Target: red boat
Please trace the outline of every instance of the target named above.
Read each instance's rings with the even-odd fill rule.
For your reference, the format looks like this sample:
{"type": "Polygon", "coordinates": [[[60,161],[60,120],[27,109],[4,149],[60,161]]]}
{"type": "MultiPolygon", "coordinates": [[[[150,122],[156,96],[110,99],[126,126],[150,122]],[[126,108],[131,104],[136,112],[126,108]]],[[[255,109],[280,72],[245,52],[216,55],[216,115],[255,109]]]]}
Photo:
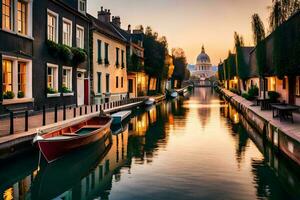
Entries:
{"type": "Polygon", "coordinates": [[[68,127],[63,128],[59,130],[47,133],[42,135],[37,135],[32,142],[37,143],[38,147],[47,161],[49,163],[53,161],[74,150],[87,145],[95,142],[99,140],[105,140],[110,132],[110,127],[112,122],[112,118],[108,116],[103,116],[99,117],[95,117],[79,123],[68,127]]]}

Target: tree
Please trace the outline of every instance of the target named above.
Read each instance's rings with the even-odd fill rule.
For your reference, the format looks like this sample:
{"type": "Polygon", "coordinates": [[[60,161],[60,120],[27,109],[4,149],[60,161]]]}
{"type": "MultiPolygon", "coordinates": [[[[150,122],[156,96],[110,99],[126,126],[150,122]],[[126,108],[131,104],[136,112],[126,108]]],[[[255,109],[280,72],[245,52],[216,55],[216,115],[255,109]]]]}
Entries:
{"type": "Polygon", "coordinates": [[[145,35],[143,44],[144,48],[144,64],[145,72],[149,75],[148,90],[149,93],[149,87],[151,78],[156,78],[157,82],[157,90],[158,89],[162,87],[158,87],[160,84],[161,80],[165,78],[166,73],[167,69],[166,68],[165,61],[166,55],[168,51],[168,45],[166,37],[164,37],[158,38],[158,34],[157,32],[153,32],[152,28],[148,26],[145,31],[145,35]]]}
{"type": "Polygon", "coordinates": [[[270,11],[271,10],[269,18],[269,22],[270,30],[273,31],[289,18],[291,16],[300,10],[300,4],[299,0],[272,0],[272,6],[269,7],[270,11]]]}
{"type": "Polygon", "coordinates": [[[256,45],[265,38],[265,30],[264,25],[258,14],[256,14],[256,13],[252,15],[252,23],[251,21],[253,34],[254,44],[256,45]]]}
{"type": "Polygon", "coordinates": [[[184,50],[181,48],[175,48],[173,49],[172,50],[172,54],[174,66],[174,70],[172,79],[174,80],[178,80],[179,81],[179,85],[181,85],[181,83],[184,79],[188,77],[189,79],[188,74],[186,77],[187,69],[187,61],[184,50]]]}

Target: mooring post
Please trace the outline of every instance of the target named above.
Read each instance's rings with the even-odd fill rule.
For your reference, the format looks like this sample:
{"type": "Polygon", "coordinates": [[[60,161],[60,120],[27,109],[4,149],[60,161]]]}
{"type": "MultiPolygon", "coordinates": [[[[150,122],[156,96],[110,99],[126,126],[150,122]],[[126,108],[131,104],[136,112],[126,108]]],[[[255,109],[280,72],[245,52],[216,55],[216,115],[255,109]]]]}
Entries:
{"type": "Polygon", "coordinates": [[[14,132],[14,114],[11,110],[10,115],[10,134],[13,134],[14,132]]]}
{"type": "Polygon", "coordinates": [[[80,106],[80,117],[82,114],[82,106],[80,106]]]}
{"type": "Polygon", "coordinates": [[[26,110],[25,113],[25,132],[29,131],[28,130],[28,110],[26,110]]]}
{"type": "Polygon", "coordinates": [[[55,109],[54,114],[55,115],[54,118],[54,122],[57,123],[57,117],[58,119],[57,113],[58,115],[57,110],[57,105],[55,105],[55,109]]]}
{"type": "Polygon", "coordinates": [[[43,107],[43,123],[42,121],[44,127],[46,124],[46,109],[44,104],[43,107]]]}
{"type": "Polygon", "coordinates": [[[63,121],[67,120],[66,119],[66,105],[64,103],[63,108],[63,121]]]}
{"type": "Polygon", "coordinates": [[[87,113],[87,105],[85,105],[85,116],[87,113]]]}
{"type": "Polygon", "coordinates": [[[73,117],[76,118],[76,105],[73,109],[73,117]]]}

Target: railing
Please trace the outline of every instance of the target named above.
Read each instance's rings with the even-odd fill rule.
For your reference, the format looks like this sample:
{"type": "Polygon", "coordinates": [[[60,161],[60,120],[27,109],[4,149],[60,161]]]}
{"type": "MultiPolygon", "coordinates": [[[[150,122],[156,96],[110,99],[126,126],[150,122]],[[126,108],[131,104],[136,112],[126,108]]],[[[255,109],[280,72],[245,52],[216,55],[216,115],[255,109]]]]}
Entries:
{"type": "Polygon", "coordinates": [[[130,104],[140,102],[145,100],[144,96],[138,98],[124,99],[122,100],[105,103],[101,104],[97,104],[78,106],[56,105],[54,106],[54,110],[52,111],[48,111],[46,110],[46,106],[44,105],[42,109],[42,114],[40,114],[29,116],[29,114],[28,110],[27,110],[23,112],[10,112],[10,116],[9,119],[10,123],[9,130],[9,134],[14,134],[15,132],[15,126],[14,121],[16,114],[23,114],[24,112],[24,129],[23,129],[26,133],[29,129],[29,118],[32,117],[37,117],[36,121],[37,120],[41,120],[37,118],[41,115],[42,120],[41,126],[43,126],[47,125],[47,118],[49,118],[53,117],[54,120],[51,120],[55,123],[59,122],[58,121],[59,111],[62,112],[62,120],[59,121],[64,121],[68,119],[72,119],[77,117],[78,116],[86,115],[92,113],[104,111],[108,109],[112,109],[124,106],[130,104]],[[67,109],[68,110],[74,110],[72,111],[74,112],[70,111],[67,113],[67,109]],[[67,114],[68,114],[69,114],[69,118],[67,118],[67,114]]]}

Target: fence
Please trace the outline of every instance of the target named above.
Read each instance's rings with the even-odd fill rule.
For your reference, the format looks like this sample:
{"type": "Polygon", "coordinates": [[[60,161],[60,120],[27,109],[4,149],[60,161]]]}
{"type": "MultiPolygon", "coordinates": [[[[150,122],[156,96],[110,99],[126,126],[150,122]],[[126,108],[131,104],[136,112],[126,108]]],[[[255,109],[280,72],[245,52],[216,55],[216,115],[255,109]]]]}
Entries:
{"type": "MultiPolygon", "coordinates": [[[[73,106],[59,105],[55,105],[54,110],[55,111],[48,111],[46,110],[46,106],[44,105],[42,109],[42,114],[35,115],[29,116],[29,114],[28,110],[25,111],[21,113],[22,112],[13,113],[15,112],[10,112],[9,123],[9,134],[13,134],[16,132],[15,129],[15,119],[16,114],[24,114],[24,128],[22,131],[28,132],[29,128],[29,119],[34,117],[37,118],[32,120],[35,120],[40,121],[40,116],[37,115],[41,115],[42,121],[41,119],[41,124],[36,124],[37,126],[35,127],[43,126],[47,125],[47,121],[49,122],[51,118],[52,119],[50,123],[56,123],[59,121],[64,121],[68,119],[77,118],[75,117],[85,115],[103,110],[111,109],[134,103],[140,102],[145,100],[144,96],[139,98],[134,98],[111,102],[100,104],[87,105],[72,107],[73,106]],[[62,118],[63,119],[59,120],[59,115],[62,111],[62,118]]],[[[19,119],[18,124],[21,123],[19,119]]]]}

